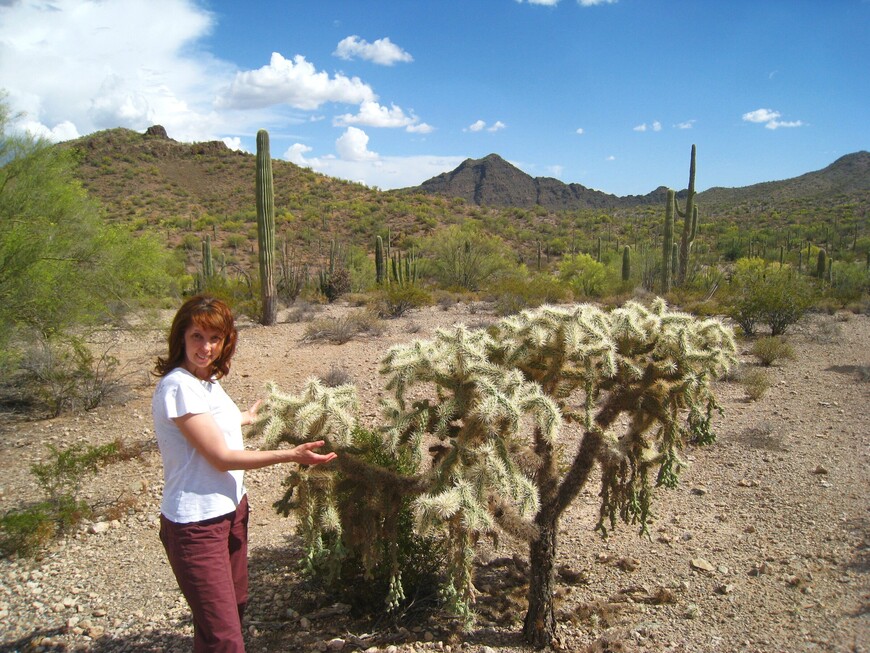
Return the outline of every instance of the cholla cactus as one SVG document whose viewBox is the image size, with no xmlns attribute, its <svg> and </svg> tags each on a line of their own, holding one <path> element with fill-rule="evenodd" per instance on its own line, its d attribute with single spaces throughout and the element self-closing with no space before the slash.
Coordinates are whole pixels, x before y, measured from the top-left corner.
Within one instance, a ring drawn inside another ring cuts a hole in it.
<svg viewBox="0 0 870 653">
<path fill-rule="evenodd" d="M 534 645 L 545 645 L 556 632 L 552 601 L 558 520 L 598 466 L 602 471 L 599 529 L 606 532 L 620 519 L 646 528 L 653 485 L 673 486 L 681 464 L 678 452 L 687 439 L 710 440 L 710 418 L 717 407 L 710 383 L 734 361 L 735 345 L 731 331 L 720 322 L 669 310 L 661 299 L 649 307 L 633 302 L 608 312 L 591 305 L 540 308 L 503 319 L 488 331 L 456 327 L 438 331 L 433 339 L 391 347 L 380 369 L 392 398 L 384 404 L 381 446 L 392 455 L 413 462 L 402 474 L 364 461 L 356 433 L 355 396 L 351 388 L 327 389 L 311 381 L 299 397 L 286 398 L 274 388 L 262 427 L 272 440 L 326 438 L 339 453 L 337 465 L 343 483 L 358 483 L 367 498 L 348 507 L 334 499 L 336 485 L 323 482 L 307 485 L 303 510 L 320 511 L 303 519 L 313 530 L 305 536 L 309 546 L 318 547 L 323 532 L 340 533 L 345 547 L 370 551 L 374 537 L 390 537 L 390 519 L 401 499 L 412 499 L 419 532 L 439 536 L 449 552 L 443 594 L 457 613 L 469 615 L 475 594 L 472 573 L 476 540 L 503 533 L 530 543 L 531 573 L 525 636 Z M 391 601 L 401 596 L 401 569 L 391 571 Z"/>
</svg>

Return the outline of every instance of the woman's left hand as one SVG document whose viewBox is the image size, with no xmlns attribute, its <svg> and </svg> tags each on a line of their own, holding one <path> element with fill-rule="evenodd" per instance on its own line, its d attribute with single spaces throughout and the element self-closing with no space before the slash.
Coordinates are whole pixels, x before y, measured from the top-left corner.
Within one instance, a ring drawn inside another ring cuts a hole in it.
<svg viewBox="0 0 870 653">
<path fill-rule="evenodd" d="M 335 452 L 330 452 L 325 454 L 321 454 L 313 451 L 326 443 L 322 440 L 317 441 L 307 442 L 299 445 L 290 450 L 293 461 L 301 464 L 316 465 L 330 462 L 338 457 Z"/>
</svg>

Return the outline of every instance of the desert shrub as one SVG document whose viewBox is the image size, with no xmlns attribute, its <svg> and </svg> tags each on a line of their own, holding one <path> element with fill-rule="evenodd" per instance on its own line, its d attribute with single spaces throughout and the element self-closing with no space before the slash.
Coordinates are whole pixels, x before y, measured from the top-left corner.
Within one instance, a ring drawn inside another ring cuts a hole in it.
<svg viewBox="0 0 870 653">
<path fill-rule="evenodd" d="M 330 367 L 327 373 L 319 377 L 325 386 L 333 388 L 352 382 L 352 378 L 347 368 L 337 365 L 334 362 Z"/>
<path fill-rule="evenodd" d="M 859 263 L 852 263 L 834 262 L 832 266 L 831 282 L 827 292 L 828 296 L 832 299 L 839 308 L 843 308 L 850 304 L 860 301 L 867 291 L 870 284 L 870 277 L 866 265 Z"/>
<path fill-rule="evenodd" d="M 318 282 L 320 291 L 329 303 L 332 303 L 342 295 L 350 291 L 351 287 L 351 281 L 349 271 L 341 266 L 331 271 L 325 270 L 321 271 Z"/>
<path fill-rule="evenodd" d="M 404 285 L 396 284 L 390 284 L 377 292 L 374 299 L 376 310 L 382 318 L 399 318 L 412 309 L 430 305 L 432 301 L 431 295 L 424 289 L 416 285 L 408 284 Z"/>
<path fill-rule="evenodd" d="M 326 341 L 336 344 L 344 344 L 360 334 L 379 335 L 383 332 L 383 327 L 377 315 L 367 310 L 353 312 L 341 317 L 329 317 L 315 319 L 307 325 L 303 335 L 303 342 Z"/>
<path fill-rule="evenodd" d="M 797 274 L 788 266 L 768 265 L 760 258 L 738 260 L 732 277 L 726 305 L 728 314 L 741 327 L 745 334 L 754 335 L 758 324 L 767 324 L 774 336 L 783 334 L 792 325 L 801 319 L 814 303 L 814 290 L 811 284 L 803 277 Z"/>
<path fill-rule="evenodd" d="M 293 323 L 306 322 L 311 320 L 324 309 L 321 305 L 302 300 L 297 299 L 289 310 L 286 317 L 287 321 Z"/>
<path fill-rule="evenodd" d="M 70 532 L 81 520 L 93 514 L 91 507 L 78 496 L 85 479 L 119 454 L 117 442 L 101 446 L 84 446 L 79 443 L 63 450 L 48 444 L 49 456 L 46 462 L 32 465 L 30 470 L 48 499 L 29 507 L 8 512 L 0 518 L 0 555 L 32 556 L 38 553 L 57 536 Z"/>
<path fill-rule="evenodd" d="M 118 360 L 106 350 L 96 355 L 80 337 L 56 337 L 40 338 L 29 346 L 23 348 L 21 357 L 0 390 L 6 401 L 29 406 L 34 410 L 56 417 L 66 411 L 92 410 L 119 391 L 121 387 Z"/>
<path fill-rule="evenodd" d="M 513 259 L 511 252 L 501 239 L 485 232 L 473 223 L 468 223 L 462 226 L 454 225 L 439 231 L 424 242 L 424 248 L 430 257 L 429 262 L 432 274 L 443 287 L 477 291 L 501 271 L 509 268 Z"/>
<path fill-rule="evenodd" d="M 524 309 L 531 308 L 536 308 L 544 304 L 553 304 L 565 302 L 570 299 L 570 289 L 553 276 L 546 274 L 536 274 L 527 276 L 520 273 L 507 276 L 494 283 L 490 289 L 494 298 L 495 310 L 496 314 L 503 316 L 515 314 Z"/>
<path fill-rule="evenodd" d="M 753 345 L 751 350 L 753 355 L 757 357 L 762 365 L 766 367 L 771 365 L 778 360 L 792 360 L 796 357 L 793 347 L 784 338 L 772 336 L 758 339 Z"/>
<path fill-rule="evenodd" d="M 589 255 L 581 253 L 564 257 L 559 267 L 559 279 L 568 284 L 572 289 L 576 297 L 600 297 L 604 292 L 607 279 L 607 269 L 605 265 Z"/>
<path fill-rule="evenodd" d="M 756 401 L 762 398 L 772 385 L 769 375 L 764 370 L 758 369 L 751 369 L 743 372 L 740 379 L 740 383 L 744 390 L 748 399 L 752 401 Z"/>
</svg>

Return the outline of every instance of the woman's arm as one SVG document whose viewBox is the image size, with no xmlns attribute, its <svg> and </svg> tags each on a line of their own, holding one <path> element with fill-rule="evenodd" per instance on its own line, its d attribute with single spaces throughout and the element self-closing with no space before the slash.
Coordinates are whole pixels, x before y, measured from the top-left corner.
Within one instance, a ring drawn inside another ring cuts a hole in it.
<svg viewBox="0 0 870 653">
<path fill-rule="evenodd" d="M 281 463 L 293 462 L 310 465 L 323 464 L 331 461 L 338 457 L 336 453 L 319 454 L 313 450 L 323 446 L 324 441 L 320 441 L 304 443 L 290 449 L 272 450 L 232 450 L 227 447 L 223 434 L 210 413 L 188 414 L 172 419 L 185 437 L 210 464 L 220 471 L 255 469 Z M 256 414 L 256 405 L 244 413 L 242 420 L 245 424 L 245 413 L 250 417 Z"/>
</svg>

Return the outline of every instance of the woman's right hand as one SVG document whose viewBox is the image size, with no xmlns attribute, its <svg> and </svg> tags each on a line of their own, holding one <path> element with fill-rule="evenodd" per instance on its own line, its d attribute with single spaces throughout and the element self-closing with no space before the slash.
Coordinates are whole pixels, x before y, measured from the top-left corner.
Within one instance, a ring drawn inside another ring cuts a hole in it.
<svg viewBox="0 0 870 653">
<path fill-rule="evenodd" d="M 298 445 L 290 450 L 291 458 L 292 461 L 300 464 L 315 465 L 327 463 L 337 458 L 336 452 L 331 452 L 324 454 L 318 453 L 314 450 L 324 445 L 326 441 L 320 440 L 318 441 L 308 442 Z"/>
</svg>

